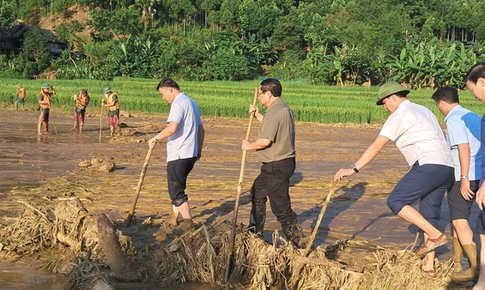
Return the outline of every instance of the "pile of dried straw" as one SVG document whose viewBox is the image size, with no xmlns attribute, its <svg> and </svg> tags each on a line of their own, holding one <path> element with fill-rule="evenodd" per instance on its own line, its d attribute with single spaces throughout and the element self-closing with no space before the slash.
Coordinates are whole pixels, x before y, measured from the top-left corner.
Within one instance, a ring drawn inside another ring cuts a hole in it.
<svg viewBox="0 0 485 290">
<path fill-rule="evenodd" d="M 314 249 L 307 258 L 303 256 L 304 250 L 298 249 L 274 232 L 272 245 L 246 231 L 243 225 L 239 224 L 237 229 L 234 250 L 234 263 L 229 283 L 232 288 L 265 289 L 276 285 L 288 289 L 446 289 L 448 282 L 447 276 L 450 270 L 450 262 L 436 261 L 437 278 L 431 279 L 420 271 L 421 260 L 408 250 L 396 250 L 372 246 L 371 242 L 362 242 L 349 240 L 337 242 L 331 245 L 322 245 Z M 231 229 L 231 222 L 223 218 L 219 218 L 209 225 L 203 225 L 194 230 L 182 235 L 168 233 L 166 241 L 157 241 L 136 250 L 128 237 L 118 234 L 124 252 L 140 272 L 143 282 L 178 282 L 193 281 L 208 282 L 219 285 L 225 285 L 224 279 L 229 248 L 229 236 Z M 49 210 L 28 205 L 23 215 L 13 224 L 0 229 L 0 237 L 5 251 L 22 255 L 31 254 L 50 249 L 59 248 L 68 249 L 69 255 L 80 257 L 90 256 L 90 261 L 101 265 L 105 257 L 99 243 L 95 217 L 91 216 L 77 199 L 59 202 L 55 209 Z M 78 266 L 71 272 L 70 289 L 86 289 L 84 285 L 90 285 L 94 281 L 106 281 L 106 276 L 100 272 L 99 268 L 79 258 Z M 82 276 L 91 283 L 72 282 L 83 281 Z"/>
</svg>

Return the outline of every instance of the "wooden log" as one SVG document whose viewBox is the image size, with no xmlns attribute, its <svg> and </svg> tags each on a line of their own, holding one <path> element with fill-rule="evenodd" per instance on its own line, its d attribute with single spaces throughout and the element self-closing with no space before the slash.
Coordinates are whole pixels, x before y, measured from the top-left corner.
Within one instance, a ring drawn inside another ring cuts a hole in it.
<svg viewBox="0 0 485 290">
<path fill-rule="evenodd" d="M 130 281 L 139 280 L 141 275 L 131 261 L 126 256 L 123 252 L 116 233 L 116 230 L 105 214 L 102 214 L 97 217 L 98 233 L 99 242 L 106 256 L 106 261 L 116 278 L 117 278 L 123 281 Z"/>
</svg>

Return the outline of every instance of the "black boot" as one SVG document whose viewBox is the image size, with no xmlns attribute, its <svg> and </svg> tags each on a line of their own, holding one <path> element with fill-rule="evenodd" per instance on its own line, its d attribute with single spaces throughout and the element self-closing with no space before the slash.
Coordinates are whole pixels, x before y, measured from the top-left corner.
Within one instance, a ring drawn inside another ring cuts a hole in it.
<svg viewBox="0 0 485 290">
<path fill-rule="evenodd" d="M 266 215 L 266 198 L 262 199 L 264 200 L 254 199 L 252 200 L 252 204 L 250 216 L 250 224 L 248 229 L 252 232 L 262 237 L 263 233 Z"/>
<path fill-rule="evenodd" d="M 280 224 L 282 224 L 282 229 L 288 241 L 290 241 L 297 247 L 303 247 L 303 245 L 300 245 L 301 239 L 304 237 L 302 229 L 300 224 L 296 218 L 288 222 L 284 222 Z"/>
</svg>

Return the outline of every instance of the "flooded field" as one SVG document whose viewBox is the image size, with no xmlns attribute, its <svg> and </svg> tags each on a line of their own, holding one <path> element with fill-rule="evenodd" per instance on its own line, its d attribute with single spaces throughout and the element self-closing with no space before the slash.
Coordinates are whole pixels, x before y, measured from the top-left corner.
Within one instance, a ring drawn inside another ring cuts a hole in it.
<svg viewBox="0 0 485 290">
<path fill-rule="evenodd" d="M 0 113 L 0 225 L 4 226 L 12 222 L 29 205 L 39 199 L 52 201 L 73 196 L 79 197 L 90 214 L 104 213 L 112 220 L 124 218 L 129 211 L 148 148 L 146 141 L 163 128 L 166 116 L 131 115 L 125 114 L 120 118 L 123 125 L 121 138 L 108 139 L 107 120 L 103 120 L 102 140 L 99 139 L 99 115 L 89 115 L 89 108 L 84 132 L 71 132 L 73 117 L 69 114 L 53 113 L 50 125 L 51 134 L 38 136 L 36 124 L 39 112 L 4 110 Z M 370 165 L 349 179 L 341 181 L 321 223 L 314 246 L 332 243 L 340 239 L 365 240 L 382 247 L 405 248 L 414 242 L 416 229 L 391 213 L 386 204 L 387 197 L 395 184 L 408 169 L 404 159 L 393 145 L 389 144 Z M 312 231 L 335 172 L 353 163 L 378 134 L 380 126 L 332 125 L 297 123 L 297 168 L 291 180 L 292 204 L 307 236 Z M 189 176 L 187 190 L 194 220 L 197 224 L 210 224 L 217 217 L 232 217 L 241 162 L 241 140 L 245 137 L 248 121 L 243 119 L 203 118 L 206 134 L 203 155 Z M 67 276 L 40 269 L 49 258 L 38 253 L 15 261 L 6 257 L 0 260 L 0 289 L 63 289 Z M 169 219 L 171 207 L 166 188 L 165 151 L 164 143 L 157 146 L 152 156 L 137 204 L 135 215 L 138 219 Z M 238 221 L 247 224 L 250 209 L 248 191 L 261 166 L 252 151 L 247 154 L 244 184 Z M 115 164 L 113 172 L 94 172 L 78 167 L 79 162 L 94 158 L 108 160 Z M 273 231 L 281 229 L 268 208 L 264 240 L 271 242 Z M 152 239 L 152 232 L 131 233 L 135 247 L 142 247 Z M 442 208 L 441 228 L 450 236 L 448 207 L 445 199 Z M 160 285 L 152 285 L 117 283 L 115 289 L 157 289 Z M 175 289 L 217 289 L 216 286 L 199 284 L 165 285 Z M 438 259 L 447 261 L 451 256 L 451 243 L 438 249 Z M 252 129 L 252 140 L 256 137 L 258 123 Z M 479 211 L 474 207 L 472 227 Z"/>
</svg>

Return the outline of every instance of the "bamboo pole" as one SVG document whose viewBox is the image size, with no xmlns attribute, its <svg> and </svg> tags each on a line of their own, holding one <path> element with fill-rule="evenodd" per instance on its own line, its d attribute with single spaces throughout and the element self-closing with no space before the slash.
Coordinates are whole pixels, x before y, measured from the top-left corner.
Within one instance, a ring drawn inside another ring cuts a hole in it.
<svg viewBox="0 0 485 290">
<path fill-rule="evenodd" d="M 329 193 L 327 194 L 326 199 L 318 217 L 314 228 L 310 237 L 310 239 L 305 249 L 303 256 L 305 257 L 309 254 L 314 241 L 320 225 L 322 219 L 325 213 L 331 198 L 336 191 L 337 190 L 338 180 L 332 182 Z"/>
<path fill-rule="evenodd" d="M 302 258 L 304 262 L 311 250 L 312 246 L 320 225 L 322 219 L 325 213 L 331 198 L 337 189 L 338 180 L 331 182 L 331 184 L 330 189 L 323 206 L 317 218 L 316 223 L 309 240 L 307 245 L 303 253 Z M 297 274 L 293 276 L 292 280 L 295 279 L 299 279 L 296 277 L 299 277 L 303 268 L 305 263 L 299 263 L 295 268 L 294 273 L 296 273 Z M 293 284 L 297 281 L 292 281 Z"/>
<path fill-rule="evenodd" d="M 103 108 L 103 104 L 101 103 L 100 115 L 99 124 L 99 142 L 101 142 L 102 134 L 102 116 Z"/>
<path fill-rule="evenodd" d="M 227 266 L 225 276 L 225 282 L 228 283 L 232 266 L 233 250 L 234 250 L 235 234 L 236 225 L 238 212 L 239 207 L 240 197 L 242 190 L 242 186 L 244 175 L 246 155 L 247 155 L 247 150 L 243 150 L 241 165 L 236 197 L 234 213 L 231 230 L 230 236 L 229 253 L 227 261 Z M 254 114 L 251 114 L 250 117 L 246 135 L 245 140 L 249 140 L 250 133 L 254 116 Z M 256 106 L 258 95 L 258 88 L 255 88 L 253 103 L 253 106 Z"/>
<path fill-rule="evenodd" d="M 138 183 L 132 203 L 131 209 L 127 219 L 127 226 L 129 227 L 131 224 L 137 202 L 142 186 L 146 172 L 151 156 L 152 153 L 154 148 L 150 147 L 149 147 L 144 163 L 142 169 Z"/>
<path fill-rule="evenodd" d="M 56 124 L 52 115 L 53 115 L 52 112 L 52 108 L 50 108 L 49 111 L 50 111 L 49 113 L 49 117 L 52 122 L 54 126 L 55 133 L 58 134 L 57 128 Z"/>
</svg>

